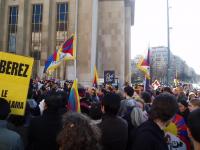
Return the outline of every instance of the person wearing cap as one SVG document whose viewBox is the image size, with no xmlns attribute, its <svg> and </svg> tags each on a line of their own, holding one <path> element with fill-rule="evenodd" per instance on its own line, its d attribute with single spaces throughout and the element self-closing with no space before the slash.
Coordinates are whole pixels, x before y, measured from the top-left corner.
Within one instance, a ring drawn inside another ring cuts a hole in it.
<svg viewBox="0 0 200 150">
<path fill-rule="evenodd" d="M 24 148 L 22 140 L 19 134 L 13 131 L 8 129 L 8 124 L 6 120 L 8 117 L 10 113 L 10 106 L 8 102 L 4 98 L 0 98 L 0 150 L 23 150 Z"/>
</svg>

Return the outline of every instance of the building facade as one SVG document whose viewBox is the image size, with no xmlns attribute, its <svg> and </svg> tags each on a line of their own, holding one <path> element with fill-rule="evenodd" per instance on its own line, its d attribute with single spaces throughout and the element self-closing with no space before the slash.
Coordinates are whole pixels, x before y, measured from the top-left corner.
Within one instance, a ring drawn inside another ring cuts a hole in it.
<svg viewBox="0 0 200 150">
<path fill-rule="evenodd" d="M 150 52 L 151 52 L 150 56 L 151 56 L 150 60 L 151 64 L 151 71 L 152 81 L 157 80 L 158 80 L 163 83 L 166 83 L 167 73 L 168 57 L 168 48 L 166 47 L 160 46 L 162 47 L 152 47 Z"/>
<path fill-rule="evenodd" d="M 96 65 L 100 77 L 103 78 L 104 70 L 115 70 L 115 73 L 121 84 L 126 80 L 130 80 L 131 76 L 130 69 L 130 54 L 131 48 L 130 44 L 131 28 L 134 22 L 134 0 L 0 0 L 0 50 L 2 51 L 14 53 L 22 55 L 34 57 L 35 61 L 34 62 L 33 76 L 37 75 L 42 76 L 45 62 L 50 54 L 59 47 L 61 43 L 71 35 L 76 33 L 77 37 L 77 46 L 76 61 L 68 61 L 62 64 L 56 71 L 56 76 L 61 79 L 73 79 L 77 77 L 80 83 L 85 84 L 91 84 L 93 76 L 94 66 Z"/>
</svg>

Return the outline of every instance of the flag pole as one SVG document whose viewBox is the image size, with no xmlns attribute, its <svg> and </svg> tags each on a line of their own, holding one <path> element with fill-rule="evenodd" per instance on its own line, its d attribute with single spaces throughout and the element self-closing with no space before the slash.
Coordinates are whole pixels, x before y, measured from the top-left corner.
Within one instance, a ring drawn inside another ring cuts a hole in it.
<svg viewBox="0 0 200 150">
<path fill-rule="evenodd" d="M 75 51 L 76 49 L 75 54 L 74 58 L 75 56 L 74 63 L 74 68 L 75 80 L 77 77 L 77 54 L 76 50 L 77 52 L 77 47 L 78 33 L 77 34 L 78 26 L 78 12 L 79 0 L 76 0 L 76 12 L 75 27 L 75 38 L 74 38 L 76 41 L 76 46 Z"/>
<path fill-rule="evenodd" d="M 145 74 L 144 83 L 144 90 L 145 92 L 147 87 L 146 86 L 147 79 Z"/>
</svg>

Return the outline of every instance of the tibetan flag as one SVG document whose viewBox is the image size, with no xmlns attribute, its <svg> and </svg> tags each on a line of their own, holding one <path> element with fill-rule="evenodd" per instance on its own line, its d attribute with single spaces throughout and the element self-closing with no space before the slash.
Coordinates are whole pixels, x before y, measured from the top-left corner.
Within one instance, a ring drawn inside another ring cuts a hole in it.
<svg viewBox="0 0 200 150">
<path fill-rule="evenodd" d="M 57 53 L 56 61 L 70 60 L 74 60 L 75 58 L 75 39 L 73 34 L 72 36 L 63 43 L 58 50 Z"/>
<path fill-rule="evenodd" d="M 53 55 L 49 56 L 49 57 L 46 62 L 45 65 L 44 72 L 52 71 L 58 67 L 62 62 L 62 61 L 67 60 L 74 60 L 75 58 L 75 43 L 74 45 L 75 41 L 74 36 L 72 36 L 62 44 L 57 51 L 55 51 Z"/>
<path fill-rule="evenodd" d="M 140 61 L 137 65 L 137 68 L 144 74 L 146 78 L 150 79 L 149 65 L 146 64 L 148 64 L 146 60 L 143 58 L 142 57 Z"/>
<path fill-rule="evenodd" d="M 143 66 L 146 66 L 147 70 L 147 73 L 145 75 L 145 86 L 144 87 L 145 91 L 149 91 L 150 89 L 150 48 L 148 48 L 148 51 L 146 60 L 146 64 Z"/>
<path fill-rule="evenodd" d="M 148 91 L 150 88 L 150 49 L 148 49 L 148 53 L 146 59 L 142 58 L 138 64 L 137 63 L 137 68 L 143 73 L 145 77 L 145 81 L 144 86 L 145 91 Z"/>
<path fill-rule="evenodd" d="M 172 119 L 170 124 L 164 129 L 166 131 L 164 132 L 169 132 L 174 135 L 176 136 L 186 144 L 187 148 L 187 150 L 190 150 L 190 144 L 188 135 L 187 130 L 187 126 L 184 119 L 181 115 L 176 114 Z"/>
<path fill-rule="evenodd" d="M 78 92 L 77 81 L 77 79 L 75 79 L 72 86 L 69 97 L 68 104 L 68 109 L 74 112 L 80 112 L 80 100 Z"/>
<path fill-rule="evenodd" d="M 45 65 L 44 72 L 47 72 L 56 68 L 59 64 L 59 62 L 57 62 L 56 58 L 57 60 L 57 51 L 54 51 L 54 53 L 48 57 L 47 62 L 46 60 Z"/>
<path fill-rule="evenodd" d="M 75 39 L 73 34 L 71 37 L 64 42 L 61 46 L 58 51 L 57 57 L 57 61 L 62 60 L 74 60 L 75 58 L 75 49 L 76 45 L 75 44 Z"/>
<path fill-rule="evenodd" d="M 56 61 L 69 60 L 74 60 L 75 58 L 75 43 L 74 36 L 73 34 L 70 38 L 65 41 L 64 42 L 60 47 L 57 52 L 57 54 Z"/>
<path fill-rule="evenodd" d="M 49 57 L 45 63 L 44 73 L 45 72 L 50 72 L 57 68 L 62 62 L 62 60 L 61 59 L 57 60 L 58 56 L 56 55 L 58 55 L 58 51 L 54 51 L 53 55 L 49 56 Z"/>
<path fill-rule="evenodd" d="M 75 42 L 75 38 L 73 34 L 67 41 L 66 40 L 62 46 L 62 53 L 66 54 L 65 55 L 65 59 L 67 60 L 71 59 L 75 59 L 75 49 L 76 45 Z"/>
<path fill-rule="evenodd" d="M 62 49 L 61 47 L 57 50 L 56 61 L 58 61 L 62 58 L 59 57 L 61 57 Z"/>
<path fill-rule="evenodd" d="M 150 77 L 150 57 L 149 59 L 150 55 L 149 52 L 150 54 L 149 50 L 150 51 L 148 48 L 148 53 L 146 59 L 142 58 L 141 59 L 139 63 L 138 62 L 137 67 L 142 73 L 144 73 L 145 76 L 149 81 Z"/>
<path fill-rule="evenodd" d="M 93 83 L 93 87 L 96 87 L 97 89 L 99 78 L 98 77 L 98 73 L 95 65 L 94 70 L 94 74 Z"/>
</svg>

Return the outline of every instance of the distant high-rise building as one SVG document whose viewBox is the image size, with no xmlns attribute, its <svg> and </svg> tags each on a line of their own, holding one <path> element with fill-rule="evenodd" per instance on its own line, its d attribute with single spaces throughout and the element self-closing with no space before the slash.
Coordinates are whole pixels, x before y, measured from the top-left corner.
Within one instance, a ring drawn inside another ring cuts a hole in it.
<svg viewBox="0 0 200 150">
<path fill-rule="evenodd" d="M 150 60 L 151 68 L 152 80 L 159 80 L 161 82 L 165 83 L 166 81 L 167 75 L 166 77 L 167 73 L 168 57 L 168 51 L 167 47 L 160 46 L 162 47 L 152 47 L 150 51 Z"/>
</svg>

